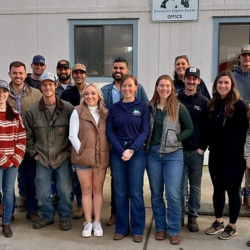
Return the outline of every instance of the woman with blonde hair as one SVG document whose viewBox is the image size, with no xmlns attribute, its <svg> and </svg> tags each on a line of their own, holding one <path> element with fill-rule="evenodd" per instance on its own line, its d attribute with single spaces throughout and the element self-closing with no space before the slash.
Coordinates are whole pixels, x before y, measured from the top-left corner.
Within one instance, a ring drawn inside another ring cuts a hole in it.
<svg viewBox="0 0 250 250">
<path fill-rule="evenodd" d="M 84 224 L 84 228 L 82 232 L 82 237 L 90 237 L 93 230 L 94 236 L 99 237 L 103 235 L 103 230 L 100 221 L 103 202 L 103 186 L 106 174 L 106 170 L 109 166 L 109 144 L 106 135 L 106 119 L 108 115 L 108 111 L 104 106 L 103 96 L 98 86 L 94 83 L 90 83 L 83 89 L 83 96 L 80 105 L 75 107 L 70 120 L 70 129 L 69 138 L 72 144 L 71 160 L 73 164 L 73 168 L 76 172 L 81 186 L 83 207 L 86 221 Z M 92 207 L 94 207 L 95 219 L 93 223 L 91 218 L 92 212 Z"/>
<path fill-rule="evenodd" d="M 151 200 L 156 229 L 155 240 L 164 240 L 166 237 L 166 231 L 168 231 L 171 244 L 179 244 L 180 240 L 179 231 L 180 233 L 181 210 L 181 194 L 180 190 L 183 168 L 183 158 L 182 141 L 188 138 L 193 132 L 193 125 L 188 111 L 177 99 L 173 81 L 171 77 L 167 75 L 162 75 L 156 81 L 154 94 L 149 104 L 150 112 L 150 134 L 146 143 L 147 161 L 147 170 L 151 192 Z M 168 225 L 166 222 L 166 207 L 163 198 L 164 186 L 165 184 L 165 194 L 167 201 L 167 217 Z"/>
</svg>

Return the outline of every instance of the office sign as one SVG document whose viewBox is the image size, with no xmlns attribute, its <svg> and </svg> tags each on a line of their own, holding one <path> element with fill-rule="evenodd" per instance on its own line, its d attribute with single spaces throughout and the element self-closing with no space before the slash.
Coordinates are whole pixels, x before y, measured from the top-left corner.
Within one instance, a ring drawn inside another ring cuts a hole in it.
<svg viewBox="0 0 250 250">
<path fill-rule="evenodd" d="M 152 10 L 151 8 L 152 16 L 152 21 L 155 22 L 172 22 L 191 21 L 198 20 L 199 6 L 199 0 L 152 0 Z"/>
</svg>

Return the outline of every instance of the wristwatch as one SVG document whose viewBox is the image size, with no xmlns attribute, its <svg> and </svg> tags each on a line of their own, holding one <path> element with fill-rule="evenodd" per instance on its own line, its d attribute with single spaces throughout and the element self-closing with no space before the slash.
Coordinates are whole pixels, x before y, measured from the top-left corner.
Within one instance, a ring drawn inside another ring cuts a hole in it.
<svg viewBox="0 0 250 250">
<path fill-rule="evenodd" d="M 133 154 L 134 152 L 134 150 L 129 149 L 130 153 Z"/>
</svg>

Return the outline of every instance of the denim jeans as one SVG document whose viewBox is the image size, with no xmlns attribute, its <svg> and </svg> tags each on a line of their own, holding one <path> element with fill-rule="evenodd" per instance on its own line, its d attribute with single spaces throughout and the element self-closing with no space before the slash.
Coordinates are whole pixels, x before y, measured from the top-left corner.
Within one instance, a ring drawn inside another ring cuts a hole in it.
<svg viewBox="0 0 250 250">
<path fill-rule="evenodd" d="M 72 178 L 73 192 L 76 197 L 77 205 L 78 208 L 81 208 L 82 206 L 82 193 L 81 188 L 76 171 L 72 170 Z"/>
<path fill-rule="evenodd" d="M 3 196 L 2 200 L 3 206 L 3 217 L 2 222 L 5 226 L 6 225 L 10 224 L 12 215 L 13 214 L 14 200 L 14 191 L 13 193 L 16 178 L 18 170 L 18 168 L 14 167 L 10 167 L 4 170 L 1 167 L 0 170 L 0 185 L 2 188 Z"/>
<path fill-rule="evenodd" d="M 45 167 L 39 163 L 39 161 L 36 162 L 37 169 L 36 170 L 36 177 L 35 181 L 36 189 L 36 193 L 38 201 L 38 205 L 40 208 L 40 212 L 44 220 L 50 220 L 50 221 L 54 220 L 54 215 L 55 213 L 51 198 L 52 191 L 51 188 L 51 184 L 53 173 L 54 171 L 55 173 L 57 191 L 58 199 L 59 197 L 58 208 L 59 216 L 61 220 L 67 220 L 71 218 L 72 210 L 73 209 L 72 204 L 73 191 L 72 188 L 71 164 L 68 158 L 64 163 L 61 164 L 58 168 L 54 170 L 51 166 Z"/>
<path fill-rule="evenodd" d="M 131 212 L 130 216 L 131 220 L 131 229 L 133 235 L 142 235 L 144 230 L 145 224 L 145 208 L 143 196 L 143 192 L 144 174 L 146 163 L 146 159 L 145 152 L 143 146 L 136 151 L 135 151 L 133 155 L 129 161 L 123 161 L 113 148 L 111 148 L 110 157 L 110 164 L 113 178 L 114 186 L 115 197 L 116 207 L 116 212 L 115 229 L 117 234 L 125 234 L 129 233 L 129 199 L 131 206 Z M 128 149 L 131 144 L 128 142 L 120 142 L 124 149 Z"/>
<path fill-rule="evenodd" d="M 159 146 L 150 146 L 149 151 L 147 155 L 147 170 L 151 192 L 151 200 L 154 218 L 155 221 L 156 231 L 165 231 L 167 230 L 170 236 L 179 235 L 180 230 L 181 212 L 181 190 L 180 192 L 183 167 L 183 153 L 182 148 L 176 151 L 171 153 L 158 153 Z M 165 193 L 167 201 L 167 217 L 168 225 L 166 222 L 166 208 L 165 203 L 163 198 L 164 188 L 165 184 Z"/>
<path fill-rule="evenodd" d="M 28 155 L 25 155 L 24 159 L 20 165 L 20 169 L 21 167 L 23 170 L 23 177 L 25 181 L 26 191 L 26 211 L 28 215 L 32 214 L 37 213 L 38 203 L 37 204 L 36 193 L 35 181 L 36 173 L 36 162 L 33 158 L 32 160 Z"/>
<path fill-rule="evenodd" d="M 188 214 L 191 216 L 198 217 L 198 212 L 200 208 L 201 186 L 202 173 L 204 156 L 199 154 L 196 149 L 191 151 L 184 151 L 184 169 L 188 171 L 188 175 L 190 188 L 190 191 L 188 203 Z M 182 198 L 182 217 L 183 219 L 185 214 L 184 201 L 184 195 Z M 184 188 L 185 175 L 183 173 L 182 182 L 182 192 Z"/>
</svg>

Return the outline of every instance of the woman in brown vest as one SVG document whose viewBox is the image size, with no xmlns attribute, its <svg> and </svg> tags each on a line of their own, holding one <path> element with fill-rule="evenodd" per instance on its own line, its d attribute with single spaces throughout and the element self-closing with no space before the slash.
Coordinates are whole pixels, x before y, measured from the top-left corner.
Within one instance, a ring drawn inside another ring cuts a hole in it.
<svg viewBox="0 0 250 250">
<path fill-rule="evenodd" d="M 82 191 L 82 199 L 84 212 L 86 220 L 82 234 L 82 237 L 90 237 L 93 230 L 94 236 L 99 237 L 103 235 L 103 231 L 101 225 L 100 220 L 103 202 L 103 186 L 106 174 L 106 170 L 109 166 L 109 144 L 106 135 L 106 120 L 108 113 L 107 109 L 104 106 L 104 101 L 101 91 L 95 83 L 90 83 L 85 87 L 80 105 L 75 107 L 70 120 L 70 131 L 69 138 L 72 144 L 72 149 L 71 160 L 73 164 L 73 168 L 77 173 Z M 94 207 L 95 219 L 93 223 L 91 217 L 92 211 L 92 207 Z"/>
</svg>

